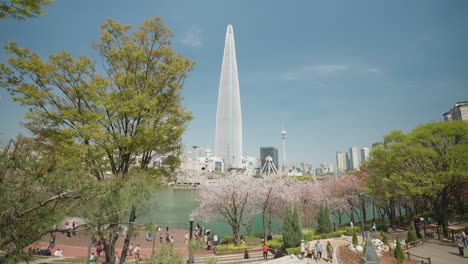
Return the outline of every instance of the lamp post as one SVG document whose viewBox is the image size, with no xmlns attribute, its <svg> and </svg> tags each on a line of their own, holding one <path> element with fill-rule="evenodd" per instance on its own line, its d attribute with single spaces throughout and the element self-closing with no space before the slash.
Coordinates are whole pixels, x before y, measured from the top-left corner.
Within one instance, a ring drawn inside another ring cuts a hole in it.
<svg viewBox="0 0 468 264">
<path fill-rule="evenodd" d="M 194 218 L 191 216 L 190 215 L 189 221 L 190 225 L 189 238 L 191 241 L 193 234 L 193 226 Z"/>
<path fill-rule="evenodd" d="M 361 228 L 363 243 L 364 241 L 364 223 L 365 219 L 363 219 L 364 215 L 363 210 L 363 200 L 362 200 L 365 194 L 364 192 L 358 194 L 359 198 L 360 207 L 361 221 L 360 220 L 361 224 Z"/>
</svg>

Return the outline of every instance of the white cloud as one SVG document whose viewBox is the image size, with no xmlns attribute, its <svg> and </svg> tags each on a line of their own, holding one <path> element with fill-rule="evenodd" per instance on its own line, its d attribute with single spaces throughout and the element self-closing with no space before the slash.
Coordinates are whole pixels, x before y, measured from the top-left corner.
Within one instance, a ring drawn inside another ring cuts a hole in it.
<svg viewBox="0 0 468 264">
<path fill-rule="evenodd" d="M 330 75 L 337 74 L 337 73 L 349 70 L 350 68 L 348 65 L 332 64 L 328 65 L 320 65 L 308 66 L 304 67 L 304 71 L 316 73 L 322 75 Z"/>
<path fill-rule="evenodd" d="M 201 33 L 202 32 L 199 28 L 193 27 L 192 27 L 182 36 L 181 41 L 182 44 L 193 47 L 201 47 L 203 43 L 202 44 Z"/>
<path fill-rule="evenodd" d="M 298 78 L 297 74 L 291 72 L 288 72 L 281 74 L 280 77 L 281 80 L 297 80 Z"/>
<path fill-rule="evenodd" d="M 369 68 L 366 70 L 369 72 L 376 73 L 380 72 L 380 69 L 373 67 Z"/>
</svg>

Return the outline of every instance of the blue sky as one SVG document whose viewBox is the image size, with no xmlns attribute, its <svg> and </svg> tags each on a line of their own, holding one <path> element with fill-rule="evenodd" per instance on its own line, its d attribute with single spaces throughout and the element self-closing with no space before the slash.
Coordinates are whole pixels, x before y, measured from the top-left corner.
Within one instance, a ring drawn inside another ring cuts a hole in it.
<svg viewBox="0 0 468 264">
<path fill-rule="evenodd" d="M 369 146 L 394 129 L 408 131 L 422 123 L 441 120 L 443 115 L 455 102 L 468 100 L 468 1 L 345 1 L 298 1 L 257 1 L 129 0 L 83 0 L 77 1 L 57 0 L 55 4 L 46 8 L 46 15 L 20 22 L 8 19 L 0 21 L 0 45 L 14 39 L 23 47 L 31 48 L 44 56 L 66 50 L 76 56 L 85 55 L 97 58 L 90 44 L 99 39 L 99 26 L 109 17 L 122 23 L 138 25 L 145 19 L 159 14 L 168 27 L 176 33 L 173 43 L 175 50 L 198 62 L 195 71 L 191 72 L 184 88 L 184 103 L 195 117 L 184 136 L 184 144 L 188 147 L 193 145 L 214 146 L 216 106 L 225 34 L 227 24 L 233 24 L 235 34 L 243 119 L 244 152 L 257 157 L 261 146 L 281 146 L 280 130 L 283 125 L 287 131 L 287 161 L 307 161 L 317 166 L 322 162 L 335 162 L 335 151 L 346 151 L 352 146 Z M 1 91 L 0 114 L 0 138 L 3 143 L 20 132 L 25 110 L 10 100 L 7 92 Z M 3 49 L 0 53 L 0 61 L 4 63 L 6 56 Z"/>
</svg>

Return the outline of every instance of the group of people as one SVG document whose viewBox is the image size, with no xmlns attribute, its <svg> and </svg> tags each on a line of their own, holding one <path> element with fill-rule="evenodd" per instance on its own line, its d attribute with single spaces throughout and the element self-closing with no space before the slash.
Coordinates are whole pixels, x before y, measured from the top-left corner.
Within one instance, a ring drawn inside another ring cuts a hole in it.
<svg viewBox="0 0 468 264">
<path fill-rule="evenodd" d="M 300 251 L 301 257 L 302 259 L 306 257 L 309 258 L 314 259 L 318 261 L 322 259 L 323 245 L 320 240 L 317 240 L 315 244 L 311 241 L 307 242 L 307 244 L 304 243 L 304 240 L 302 240 L 300 246 Z M 333 261 L 333 257 L 334 249 L 330 242 L 331 241 L 327 241 L 326 249 L 327 255 L 327 262 L 331 263 Z"/>
</svg>

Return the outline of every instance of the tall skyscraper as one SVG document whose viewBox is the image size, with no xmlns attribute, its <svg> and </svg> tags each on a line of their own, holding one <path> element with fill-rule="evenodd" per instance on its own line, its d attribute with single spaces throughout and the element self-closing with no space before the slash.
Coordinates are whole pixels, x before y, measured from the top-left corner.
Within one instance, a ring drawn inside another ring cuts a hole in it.
<svg viewBox="0 0 468 264">
<path fill-rule="evenodd" d="M 351 171 L 352 169 L 352 164 L 350 152 L 346 152 L 345 154 L 346 164 L 346 171 Z"/>
<path fill-rule="evenodd" d="M 228 25 L 226 34 L 224 52 L 220 80 L 218 100 L 216 122 L 215 156 L 223 158 L 226 168 L 242 168 L 242 122 L 240 96 L 238 74 L 235 47 L 234 34 L 232 25 Z"/>
<path fill-rule="evenodd" d="M 462 102 L 458 102 L 454 105 L 451 107 L 450 111 L 443 114 L 444 118 L 445 121 L 456 120 L 463 120 L 468 121 L 468 101 L 464 101 Z"/>
<path fill-rule="evenodd" d="M 362 147 L 360 151 L 361 157 L 361 162 L 363 162 L 369 159 L 369 148 L 365 147 Z"/>
<path fill-rule="evenodd" d="M 336 155 L 337 164 L 337 168 L 338 172 L 343 172 L 347 169 L 346 168 L 345 158 L 342 152 L 337 152 Z"/>
<path fill-rule="evenodd" d="M 352 170 L 357 170 L 359 167 L 358 152 L 358 148 L 355 146 L 354 146 L 350 148 L 350 156 L 351 160 Z"/>
<path fill-rule="evenodd" d="M 272 160 L 276 168 L 278 168 L 278 149 L 274 147 L 261 147 L 260 149 L 261 167 L 262 168 L 263 168 L 266 162 L 266 158 L 267 156 L 271 156 L 273 160 Z"/>
</svg>

